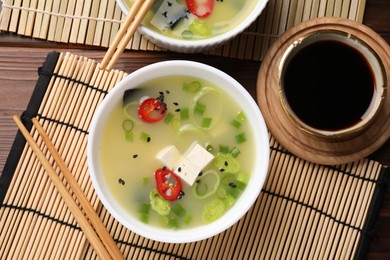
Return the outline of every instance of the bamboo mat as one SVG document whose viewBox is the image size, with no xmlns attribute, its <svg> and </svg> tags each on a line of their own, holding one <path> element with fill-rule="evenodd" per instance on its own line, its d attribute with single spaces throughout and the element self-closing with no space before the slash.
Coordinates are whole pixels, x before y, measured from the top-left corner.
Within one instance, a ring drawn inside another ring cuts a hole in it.
<svg viewBox="0 0 390 260">
<path fill-rule="evenodd" d="M 86 148 L 89 125 L 96 107 L 115 84 L 125 77 L 126 73 L 117 70 L 101 71 L 93 60 L 67 53 L 51 52 L 38 72 L 40 76 L 27 109 L 21 116 L 26 126 L 53 163 L 30 120 L 32 116 L 37 116 L 59 152 L 127 259 L 326 259 L 347 259 L 364 256 L 372 229 L 375 225 L 376 214 L 383 192 L 385 179 L 389 177 L 388 171 L 377 162 L 364 159 L 350 164 L 331 167 L 310 163 L 296 157 L 285 150 L 270 136 L 271 150 L 269 172 L 264 187 L 254 205 L 242 219 L 226 231 L 209 239 L 193 243 L 179 244 L 160 243 L 140 237 L 118 223 L 106 210 L 99 201 L 90 181 L 86 159 Z M 97 258 L 76 222 L 45 173 L 42 167 L 20 133 L 18 133 L 0 180 L 0 259 L 66 259 Z"/>
<path fill-rule="evenodd" d="M 124 17 L 115 0 L 68 0 L 64 1 L 42 0 L 2 0 L 3 8 L 0 18 L 0 30 L 11 32 L 26 36 L 57 42 L 82 44 L 86 45 L 108 47 L 119 29 L 121 21 Z M 261 60 L 270 46 L 280 34 L 300 22 L 311 18 L 327 16 L 333 16 L 346 18 L 362 22 L 365 5 L 365 0 L 269 0 L 266 8 L 255 22 L 244 32 L 226 44 L 207 53 L 213 55 L 253 60 Z M 127 49 L 138 50 L 160 51 L 162 50 L 137 33 L 127 47 Z"/>
</svg>

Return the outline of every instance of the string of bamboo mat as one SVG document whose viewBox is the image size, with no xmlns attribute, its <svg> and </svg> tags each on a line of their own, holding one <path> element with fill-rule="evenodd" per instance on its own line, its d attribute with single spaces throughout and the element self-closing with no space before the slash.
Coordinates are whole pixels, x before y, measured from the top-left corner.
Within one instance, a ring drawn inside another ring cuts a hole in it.
<svg viewBox="0 0 390 260">
<path fill-rule="evenodd" d="M 212 238 L 194 243 L 182 244 L 161 243 L 138 236 L 117 222 L 100 203 L 90 181 L 89 177 L 85 151 L 89 126 L 95 110 L 104 97 L 126 74 L 117 70 L 106 71 L 100 69 L 98 64 L 93 60 L 67 53 L 61 53 L 39 109 L 36 113 L 42 126 L 66 164 L 105 226 L 118 245 L 121 253 L 128 259 L 160 258 L 171 259 L 237 259 L 243 257 L 247 259 L 318 259 L 331 258 L 335 259 L 352 258 L 357 250 L 378 183 L 383 167 L 375 161 L 364 160 L 336 167 L 329 167 L 309 163 L 288 153 L 270 136 L 271 150 L 269 172 L 263 189 L 255 204 L 241 220 L 224 232 Z M 86 239 L 74 218 L 29 146 L 25 146 L 0 213 L 0 258 L 47 258 L 64 259 L 97 258 L 96 252 Z M 55 166 L 54 160 L 36 129 L 32 127 L 31 134 L 51 164 Z M 54 170 L 63 179 L 62 172 L 56 165 Z"/>
<path fill-rule="evenodd" d="M 60 73 L 63 75 L 67 75 L 71 76 L 72 72 L 75 70 L 70 68 L 75 66 L 69 66 L 70 64 L 74 64 L 76 63 L 72 62 L 67 63 L 65 60 L 65 65 L 66 64 L 68 65 L 64 67 L 60 67 L 60 70 L 57 72 Z M 54 113 L 61 113 L 63 110 L 56 108 L 57 105 L 60 104 L 59 107 L 61 107 L 61 100 L 63 100 L 64 99 L 60 99 L 58 100 L 49 106 L 50 110 L 45 112 L 48 113 L 53 113 L 53 112 L 50 111 L 57 110 L 59 111 L 55 112 Z M 97 76 L 97 74 L 105 74 L 97 71 L 94 74 L 93 71 L 94 66 L 92 65 L 95 63 L 90 61 L 90 59 L 87 63 L 90 65 L 90 69 L 88 69 L 88 77 L 89 79 L 93 77 L 91 76 Z M 55 95 L 53 96 L 48 96 L 45 100 L 49 102 L 50 100 L 50 102 L 57 97 L 63 94 L 56 92 L 51 92 L 49 87 L 49 89 L 48 93 Z M 53 82 L 53 84 L 59 84 L 61 88 L 62 87 L 67 87 L 66 82 L 66 80 L 60 79 L 58 80 L 57 78 L 56 82 Z M 52 212 L 64 212 L 64 206 L 60 204 L 58 208 L 54 208 L 53 207 Z M 84 139 L 84 147 L 77 148 L 74 150 L 70 150 L 71 151 L 71 156 L 75 156 L 75 153 L 74 155 L 73 151 L 81 151 L 79 150 L 80 148 L 82 152 L 83 150 L 81 149 L 85 149 L 85 146 L 86 142 Z M 85 165 L 81 165 L 81 168 L 79 165 L 78 167 L 83 170 L 83 173 L 80 175 L 84 177 L 85 179 L 87 175 L 85 171 Z M 82 104 L 80 107 L 80 109 L 87 109 L 88 107 L 88 103 L 86 104 Z M 66 111 L 71 111 L 69 112 L 74 114 L 72 115 L 77 115 L 77 112 L 79 111 L 70 110 L 64 110 Z M 110 74 L 115 75 L 121 74 L 119 75 L 124 75 L 124 73 L 121 73 L 115 72 Z M 74 57 L 74 56 L 67 55 L 70 56 L 71 61 L 72 59 L 75 60 Z M 55 137 L 56 138 L 61 135 L 56 134 Z M 98 80 L 103 77 L 96 77 L 97 79 Z M 116 84 L 115 80 L 111 83 Z M 51 198 L 54 196 L 52 195 L 47 198 Z M 103 84 L 102 82 L 103 85 L 104 83 L 106 81 L 102 80 Z M 69 144 L 71 142 L 66 142 L 66 144 Z M 75 140 L 74 137 L 73 139 L 69 139 L 71 140 Z M 31 195 L 34 195 L 33 191 Z M 92 84 L 95 83 L 97 82 L 92 82 Z M 38 183 L 41 183 L 39 180 Z M 45 111 L 41 111 L 41 113 L 43 112 Z M 89 183 L 89 187 L 91 186 Z M 63 221 L 67 221 L 66 219 Z M 112 78 L 113 77 L 109 78 L 112 79 Z M 97 86 L 99 85 L 97 84 L 96 84 Z M 69 137 L 72 138 L 72 136 Z M 65 141 L 67 141 L 66 138 Z M 83 162 L 83 160 L 80 161 Z M 16 252 L 18 252 L 17 249 Z M 67 60 L 66 58 L 64 59 Z M 84 81 L 87 82 L 89 81 Z M 79 122 L 82 123 L 84 122 Z M 41 240 L 36 240 L 39 241 Z M 76 245 L 78 244 L 77 242 Z"/>
<path fill-rule="evenodd" d="M 96 46 L 109 47 L 120 29 L 124 17 L 115 0 L 71 0 L 67 1 L 37 0 L 3 0 L 3 8 L 0 20 L 0 30 L 12 32 L 22 35 L 56 42 L 73 43 Z M 346 18 L 362 22 L 366 0 L 313 0 L 309 1 L 289 0 L 269 0 L 266 8 L 255 22 L 246 30 L 236 38 L 222 46 L 206 52 L 212 55 L 253 60 L 261 60 L 270 46 L 277 37 L 294 25 L 305 20 L 316 17 L 331 16 Z M 136 32 L 130 42 L 126 45 L 126 49 L 149 51 L 163 51 L 160 47 L 155 45 Z"/>
<path fill-rule="evenodd" d="M 91 206 L 83 193 L 74 179 L 73 176 L 64 163 L 36 118 L 31 119 L 37 129 L 43 140 L 43 141 L 50 152 L 72 190 L 75 194 L 86 214 L 88 219 L 84 214 L 63 183 L 32 137 L 30 136 L 29 132 L 17 116 L 13 116 L 14 120 L 18 127 L 45 169 L 54 185 L 59 192 L 91 244 L 101 259 L 124 259 L 110 235 L 102 224 L 99 217 Z"/>
<path fill-rule="evenodd" d="M 93 224 L 95 220 L 95 222 L 99 219 L 95 216 L 92 216 L 92 220 Z M 86 208 L 89 209 L 85 211 L 92 213 L 90 212 L 95 212 L 90 208 Z M 81 200 L 83 199 L 79 199 L 84 203 L 87 201 L 85 199 Z M 71 185 L 73 190 L 75 189 L 73 188 L 77 187 L 73 184 L 74 185 Z M 106 234 L 105 234 L 105 238 L 108 239 L 106 238 L 110 236 Z M 79 194 L 80 197 L 80 194 L 83 194 L 80 192 L 75 192 Z M 62 166 L 62 171 L 64 171 L 64 169 Z M 118 256 L 117 254 L 116 256 L 116 257 L 113 258 L 118 258 L 117 256 Z M 100 227 L 99 227 L 100 229 L 102 228 Z M 108 240 L 107 244 L 109 242 Z M 69 180 L 68 181 L 69 183 Z"/>
</svg>

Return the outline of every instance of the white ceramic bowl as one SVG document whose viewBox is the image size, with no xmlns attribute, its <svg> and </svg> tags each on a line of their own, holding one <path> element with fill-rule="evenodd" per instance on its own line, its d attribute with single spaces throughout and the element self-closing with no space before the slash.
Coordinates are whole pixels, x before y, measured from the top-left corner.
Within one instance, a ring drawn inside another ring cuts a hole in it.
<svg viewBox="0 0 390 260">
<path fill-rule="evenodd" d="M 268 0 L 247 0 L 250 1 L 255 1 L 257 2 L 255 6 L 242 22 L 231 30 L 217 36 L 208 39 L 196 40 L 183 40 L 171 38 L 150 29 L 142 24 L 138 29 L 139 34 L 140 33 L 149 40 L 153 43 L 165 49 L 177 52 L 188 53 L 195 53 L 210 49 L 217 47 L 230 40 L 242 32 L 253 23 L 265 8 Z M 125 2 L 125 0 L 116 0 L 123 13 L 128 14 L 129 8 Z"/>
<path fill-rule="evenodd" d="M 268 171 L 269 155 L 269 142 L 267 129 L 261 113 L 256 103 L 248 92 L 235 80 L 227 74 L 207 65 L 189 61 L 165 61 L 144 67 L 132 73 L 114 87 L 98 107 L 91 124 L 87 149 L 88 163 L 91 179 L 99 198 L 110 213 L 123 225 L 141 236 L 158 241 L 180 243 L 197 241 L 211 237 L 227 229 L 239 220 L 251 207 L 257 198 L 263 186 Z M 126 212 L 117 202 L 110 192 L 103 178 L 99 157 L 99 153 L 102 131 L 108 117 L 115 105 L 122 101 L 125 90 L 138 87 L 144 82 L 156 78 L 174 75 L 184 75 L 202 78 L 219 86 L 223 86 L 240 104 L 244 104 L 242 108 L 255 133 L 255 142 L 257 157 L 254 162 L 254 169 L 246 188 L 234 205 L 220 218 L 212 223 L 191 229 L 173 230 L 155 227 L 142 223 L 137 216 L 133 216 Z"/>
</svg>

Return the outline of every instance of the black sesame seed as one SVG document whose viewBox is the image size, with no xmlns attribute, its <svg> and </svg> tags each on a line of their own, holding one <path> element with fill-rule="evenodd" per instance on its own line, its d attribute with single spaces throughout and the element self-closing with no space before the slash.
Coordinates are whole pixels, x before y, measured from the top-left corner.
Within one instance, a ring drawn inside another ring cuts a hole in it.
<svg viewBox="0 0 390 260">
<path fill-rule="evenodd" d="M 200 180 L 196 180 L 196 183 L 200 183 Z"/>
<path fill-rule="evenodd" d="M 161 169 L 165 171 L 167 168 L 166 166 L 162 166 L 164 167 Z"/>
<path fill-rule="evenodd" d="M 198 176 L 202 176 L 203 174 L 202 170 L 201 172 L 199 172 Z"/>
<path fill-rule="evenodd" d="M 178 196 L 178 199 L 180 199 L 186 194 L 182 191 L 181 190 Z"/>
<path fill-rule="evenodd" d="M 180 112 L 181 110 L 180 109 L 176 109 L 175 112 Z"/>
<path fill-rule="evenodd" d="M 182 167 L 178 167 L 178 172 L 181 172 L 182 169 L 180 168 Z"/>
<path fill-rule="evenodd" d="M 176 106 L 180 105 L 177 103 L 179 102 L 177 102 L 172 103 Z"/>
<path fill-rule="evenodd" d="M 138 154 L 134 154 L 133 157 L 134 159 L 138 157 Z"/>
<path fill-rule="evenodd" d="M 231 182 L 230 184 L 229 182 L 229 186 L 233 188 L 236 188 L 237 186 L 237 185 Z"/>
<path fill-rule="evenodd" d="M 118 180 L 119 184 L 124 185 L 125 185 L 125 181 L 123 179 L 119 178 Z"/>
<path fill-rule="evenodd" d="M 224 163 L 225 166 L 228 166 L 228 162 L 226 160 Z"/>
<path fill-rule="evenodd" d="M 150 137 L 147 137 L 147 141 L 148 143 L 152 140 L 151 139 Z"/>
<path fill-rule="evenodd" d="M 168 90 L 165 91 L 167 92 L 165 93 L 170 94 L 170 91 Z"/>
<path fill-rule="evenodd" d="M 224 168 L 220 168 L 219 170 L 220 172 L 224 172 L 226 170 Z"/>
</svg>

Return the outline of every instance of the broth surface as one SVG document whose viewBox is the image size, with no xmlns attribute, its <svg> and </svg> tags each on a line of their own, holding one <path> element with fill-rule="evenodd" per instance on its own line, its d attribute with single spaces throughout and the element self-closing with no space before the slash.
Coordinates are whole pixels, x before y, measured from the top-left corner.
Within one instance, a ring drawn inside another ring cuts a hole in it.
<svg viewBox="0 0 390 260">
<path fill-rule="evenodd" d="M 221 88 L 203 80 L 181 76 L 158 78 L 143 85 L 140 93 L 133 94 L 135 101 L 127 108 L 134 123 L 132 131 L 132 141 L 126 140 L 122 124 L 129 117 L 124 111 L 122 103 L 117 104 L 109 117 L 104 130 L 100 150 L 100 155 L 104 178 L 113 196 L 127 212 L 135 218 L 139 218 L 139 207 L 144 203 L 148 203 L 150 191 L 156 188 L 154 173 L 157 169 L 164 166 L 155 156 L 164 148 L 171 145 L 175 145 L 182 155 L 195 140 L 204 147 L 210 145 L 214 148 L 211 153 L 215 155 L 220 152 L 220 146 L 228 147 L 230 152 L 233 148 L 238 148 L 240 153 L 236 158 L 240 165 L 240 171 L 234 175 L 250 176 L 253 169 L 253 163 L 256 157 L 256 150 L 253 146 L 253 133 L 248 119 L 237 119 L 244 109 Z M 140 120 L 137 116 L 136 108 L 139 104 L 138 97 L 144 96 L 157 97 L 160 92 L 164 92 L 164 99 L 167 106 L 167 113 L 173 114 L 174 118 L 168 123 L 162 121 L 155 123 L 147 123 Z M 194 198 L 193 188 L 182 181 L 184 195 L 181 199 L 171 202 L 171 207 L 179 203 L 193 219 L 188 224 L 180 222 L 180 229 L 189 228 L 205 224 L 201 217 L 205 205 L 218 197 L 217 193 L 205 199 Z M 191 113 L 195 99 L 207 105 L 204 116 L 214 117 L 211 129 L 203 129 L 199 127 L 201 120 Z M 202 86 L 201 90 L 195 93 L 182 90 L 183 83 L 191 82 L 200 82 Z M 148 224 L 160 227 L 160 217 L 150 209 Z M 181 110 L 190 110 L 190 117 L 181 119 Z M 201 172 L 206 172 L 215 168 L 213 161 Z M 244 133 L 247 141 L 240 142 L 236 137 Z M 240 127 L 234 126 L 230 122 L 234 119 L 241 122 Z M 141 138 L 142 133 L 146 133 L 150 138 L 148 142 Z M 227 173 L 218 172 L 222 182 Z M 210 93 L 205 95 L 199 93 Z"/>
</svg>

